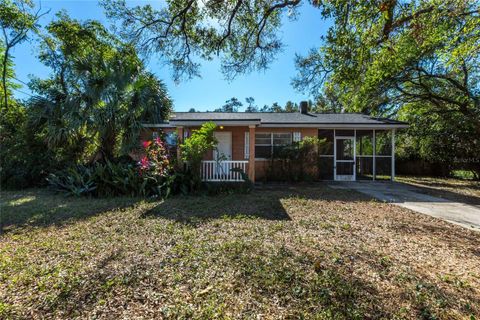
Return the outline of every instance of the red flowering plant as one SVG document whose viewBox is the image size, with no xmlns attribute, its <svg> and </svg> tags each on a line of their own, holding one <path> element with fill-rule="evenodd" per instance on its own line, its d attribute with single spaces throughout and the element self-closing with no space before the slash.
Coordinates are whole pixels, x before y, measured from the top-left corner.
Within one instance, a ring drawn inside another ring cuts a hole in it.
<svg viewBox="0 0 480 320">
<path fill-rule="evenodd" d="M 151 141 L 143 141 L 142 146 L 144 150 L 144 155 L 138 163 L 139 169 L 141 175 L 147 174 L 155 176 L 165 176 L 168 174 L 170 167 L 170 163 L 166 146 L 164 142 L 158 137 Z"/>
</svg>

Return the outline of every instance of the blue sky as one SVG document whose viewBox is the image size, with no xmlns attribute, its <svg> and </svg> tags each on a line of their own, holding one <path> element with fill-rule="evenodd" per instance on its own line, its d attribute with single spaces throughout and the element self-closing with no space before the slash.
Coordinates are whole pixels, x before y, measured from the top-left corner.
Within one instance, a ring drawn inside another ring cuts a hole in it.
<svg viewBox="0 0 480 320">
<path fill-rule="evenodd" d="M 221 106 L 232 97 L 237 97 L 245 104 L 245 97 L 253 96 L 257 105 L 261 107 L 266 104 L 270 105 L 274 102 L 284 105 L 288 100 L 296 102 L 310 98 L 306 95 L 295 91 L 290 83 L 292 78 L 296 73 L 294 62 L 295 53 L 306 54 L 310 48 L 319 46 L 321 35 L 325 35 L 329 24 L 322 18 L 319 10 L 305 4 L 300 9 L 299 18 L 295 21 L 286 20 L 280 32 L 286 49 L 279 55 L 266 72 L 257 72 L 238 77 L 230 82 L 226 81 L 220 71 L 219 61 L 202 62 L 201 77 L 175 84 L 172 79 L 168 67 L 161 64 L 153 58 L 148 62 L 148 68 L 166 83 L 170 95 L 174 102 L 175 111 L 187 111 L 192 107 L 199 111 L 211 110 Z M 43 9 L 50 9 L 50 13 L 42 19 L 41 24 L 45 25 L 54 18 L 55 13 L 63 9 L 72 17 L 80 20 L 95 19 L 108 24 L 102 9 L 96 0 L 80 1 L 71 0 L 55 1 L 44 1 L 40 2 Z M 24 82 L 28 82 L 30 75 L 45 77 L 51 72 L 37 60 L 38 43 L 31 41 L 15 48 L 13 53 L 17 78 Z M 16 91 L 17 98 L 25 98 L 29 96 Z M 31 92 L 24 86 L 20 90 L 26 93 Z M 130 4 L 146 3 L 147 1 L 137 1 Z"/>
</svg>

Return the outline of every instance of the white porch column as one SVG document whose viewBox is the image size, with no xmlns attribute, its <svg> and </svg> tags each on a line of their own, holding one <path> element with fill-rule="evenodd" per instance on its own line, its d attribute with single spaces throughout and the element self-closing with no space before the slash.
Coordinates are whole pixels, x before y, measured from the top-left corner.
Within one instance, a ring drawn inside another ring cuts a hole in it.
<svg viewBox="0 0 480 320">
<path fill-rule="evenodd" d="M 371 180 L 375 181 L 376 179 L 376 132 L 374 128 L 373 133 L 373 157 L 372 155 L 373 165 L 372 167 L 373 179 Z"/>
<path fill-rule="evenodd" d="M 395 179 L 395 133 L 396 129 L 392 129 L 391 142 L 391 181 L 394 181 Z"/>
</svg>

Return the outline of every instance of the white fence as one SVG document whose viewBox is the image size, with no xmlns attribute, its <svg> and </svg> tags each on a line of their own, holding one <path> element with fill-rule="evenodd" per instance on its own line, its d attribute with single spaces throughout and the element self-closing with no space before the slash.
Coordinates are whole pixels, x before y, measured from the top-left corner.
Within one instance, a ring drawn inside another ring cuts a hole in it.
<svg viewBox="0 0 480 320">
<path fill-rule="evenodd" d="M 241 173 L 236 170 L 241 170 L 242 172 L 247 173 L 247 167 L 248 161 L 219 161 L 211 160 L 209 161 L 202 161 L 201 176 L 203 181 L 224 181 L 239 182 L 244 181 Z M 238 169 L 233 171 L 232 169 Z"/>
</svg>

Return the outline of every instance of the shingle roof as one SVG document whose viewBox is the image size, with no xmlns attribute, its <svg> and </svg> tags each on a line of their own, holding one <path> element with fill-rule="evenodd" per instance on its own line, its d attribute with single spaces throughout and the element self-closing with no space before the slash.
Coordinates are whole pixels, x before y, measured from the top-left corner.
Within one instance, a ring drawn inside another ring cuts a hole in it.
<svg viewBox="0 0 480 320">
<path fill-rule="evenodd" d="M 377 124 L 382 125 L 405 125 L 405 122 L 384 118 L 375 118 L 367 115 L 356 113 L 313 113 L 303 114 L 299 112 L 293 113 L 282 113 L 260 112 L 251 113 L 241 112 L 230 113 L 214 112 L 176 112 L 171 115 L 170 122 L 172 123 L 179 121 L 258 121 L 263 124 L 358 124 L 373 125 Z"/>
</svg>

